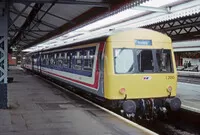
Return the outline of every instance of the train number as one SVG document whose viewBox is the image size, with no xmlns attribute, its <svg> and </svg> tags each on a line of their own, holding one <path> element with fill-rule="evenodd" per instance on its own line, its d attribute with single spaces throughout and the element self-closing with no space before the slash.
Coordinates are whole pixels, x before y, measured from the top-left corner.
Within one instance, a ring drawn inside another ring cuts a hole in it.
<svg viewBox="0 0 200 135">
<path fill-rule="evenodd" d="M 175 79 L 175 77 L 173 76 L 166 76 L 167 81 L 168 80 Z"/>
</svg>

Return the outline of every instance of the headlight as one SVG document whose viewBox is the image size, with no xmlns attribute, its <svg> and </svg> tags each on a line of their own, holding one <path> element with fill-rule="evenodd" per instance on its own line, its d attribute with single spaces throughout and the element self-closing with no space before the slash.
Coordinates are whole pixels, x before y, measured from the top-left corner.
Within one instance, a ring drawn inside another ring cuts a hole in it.
<svg viewBox="0 0 200 135">
<path fill-rule="evenodd" d="M 167 89 L 167 90 L 170 94 L 173 88 L 172 87 L 172 86 L 168 86 Z"/>
<path fill-rule="evenodd" d="M 119 91 L 120 94 L 124 95 L 126 93 L 126 89 L 125 88 L 121 88 Z"/>
</svg>

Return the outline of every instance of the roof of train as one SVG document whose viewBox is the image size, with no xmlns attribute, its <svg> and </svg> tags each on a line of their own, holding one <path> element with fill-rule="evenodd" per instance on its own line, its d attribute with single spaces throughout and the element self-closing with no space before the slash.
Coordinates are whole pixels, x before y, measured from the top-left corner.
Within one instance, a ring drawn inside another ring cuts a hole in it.
<svg viewBox="0 0 200 135">
<path fill-rule="evenodd" d="M 131 28 L 125 28 L 127 29 L 114 30 L 110 30 L 106 32 L 101 33 L 97 33 L 97 34 L 90 37 L 87 35 L 83 35 L 80 39 L 76 39 L 74 38 L 73 42 L 64 44 L 62 44 L 59 46 L 51 47 L 53 48 L 42 49 L 38 51 L 28 53 L 26 54 L 31 54 L 43 51 L 50 51 L 60 49 L 64 47 L 80 46 L 80 44 L 87 44 L 97 42 L 102 42 L 106 41 L 106 39 L 110 37 L 117 36 L 119 34 L 125 33 L 124 34 L 127 32 L 133 32 L 137 34 L 140 32 L 144 32 L 144 31 L 149 33 L 150 32 L 163 37 L 166 37 L 167 40 L 170 40 L 170 38 L 166 35 L 162 33 L 152 30 L 143 28 L 135 28 L 129 29 Z"/>
</svg>

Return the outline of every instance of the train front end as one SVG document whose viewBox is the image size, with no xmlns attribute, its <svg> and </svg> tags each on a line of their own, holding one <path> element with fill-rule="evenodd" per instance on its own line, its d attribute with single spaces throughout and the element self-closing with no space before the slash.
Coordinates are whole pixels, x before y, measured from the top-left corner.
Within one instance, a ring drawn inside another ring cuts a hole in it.
<svg viewBox="0 0 200 135">
<path fill-rule="evenodd" d="M 180 99 L 176 97 L 177 75 L 174 57 L 171 40 L 168 36 L 162 34 L 151 30 L 142 29 L 134 30 L 133 31 L 123 32 L 111 36 L 107 39 L 107 43 L 105 52 L 104 65 L 104 97 L 114 102 L 113 105 L 116 105 L 121 108 L 122 111 L 129 116 L 135 116 L 144 117 L 147 119 L 151 119 L 155 117 L 160 113 L 165 113 L 169 111 L 176 111 L 180 109 L 181 103 Z"/>
</svg>

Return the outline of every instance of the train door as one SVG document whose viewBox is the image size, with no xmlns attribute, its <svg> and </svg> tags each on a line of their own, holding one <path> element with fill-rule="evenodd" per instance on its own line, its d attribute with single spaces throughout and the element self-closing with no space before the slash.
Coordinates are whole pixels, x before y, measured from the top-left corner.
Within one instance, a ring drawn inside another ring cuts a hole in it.
<svg viewBox="0 0 200 135">
<path fill-rule="evenodd" d="M 105 47 L 105 44 L 103 43 L 101 43 L 101 49 L 99 49 L 98 55 L 98 59 L 99 67 L 98 65 L 99 70 L 98 68 L 99 72 L 100 78 L 99 86 L 100 85 L 99 89 L 99 93 L 97 93 L 103 96 L 104 96 L 104 53 L 105 49 L 104 51 Z"/>
<path fill-rule="evenodd" d="M 39 73 L 41 73 L 41 68 L 42 56 L 42 52 L 39 52 Z"/>
<path fill-rule="evenodd" d="M 33 72 L 34 70 L 34 55 L 32 55 L 31 58 L 31 66 Z"/>
<path fill-rule="evenodd" d="M 36 63 L 37 69 L 36 69 L 39 74 L 40 68 L 39 70 L 40 66 L 40 58 L 39 51 L 36 56 Z"/>
</svg>

